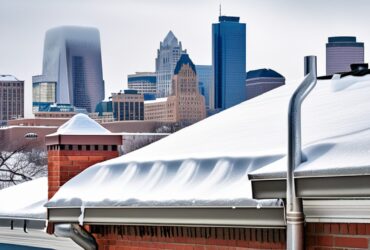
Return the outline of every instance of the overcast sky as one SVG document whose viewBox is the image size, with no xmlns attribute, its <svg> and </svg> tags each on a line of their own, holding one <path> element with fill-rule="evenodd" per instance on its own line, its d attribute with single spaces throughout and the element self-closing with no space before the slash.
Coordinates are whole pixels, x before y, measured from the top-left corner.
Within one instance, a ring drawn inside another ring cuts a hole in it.
<svg viewBox="0 0 370 250">
<path fill-rule="evenodd" d="M 32 75 L 42 74 L 43 43 L 45 32 L 50 28 L 62 25 L 76 25 L 97 27 L 100 31 L 102 51 L 103 75 L 106 85 L 106 95 L 124 88 L 127 80 L 127 75 L 139 71 L 154 71 L 156 53 L 160 42 L 171 29 L 187 50 L 194 64 L 211 64 L 211 24 L 217 22 L 220 2 L 222 5 L 222 15 L 241 16 L 241 22 L 247 23 L 247 70 L 262 68 L 272 68 L 285 76 L 288 81 L 303 76 L 303 56 L 312 54 L 318 56 L 318 74 L 325 74 L 325 45 L 328 36 L 343 35 L 357 36 L 358 40 L 365 43 L 365 61 L 369 61 L 367 46 L 370 42 L 369 22 L 370 1 L 366 0 L 232 0 L 66 0 L 0 0 L 0 74 L 12 74 L 26 82 L 26 115 L 31 114 L 31 93 Z"/>
</svg>

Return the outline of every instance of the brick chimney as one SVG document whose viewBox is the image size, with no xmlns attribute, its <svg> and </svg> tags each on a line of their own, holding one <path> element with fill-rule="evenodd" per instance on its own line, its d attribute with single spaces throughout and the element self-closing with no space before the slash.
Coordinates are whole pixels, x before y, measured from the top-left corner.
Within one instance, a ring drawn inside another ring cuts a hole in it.
<svg viewBox="0 0 370 250">
<path fill-rule="evenodd" d="M 97 163 L 114 158 L 119 156 L 118 145 L 122 145 L 122 136 L 113 134 L 109 131 L 93 120 L 86 115 L 82 114 L 77 114 L 58 129 L 56 133 L 49 135 L 45 137 L 48 153 L 48 200 L 54 195 L 63 184 L 87 168 Z"/>
</svg>

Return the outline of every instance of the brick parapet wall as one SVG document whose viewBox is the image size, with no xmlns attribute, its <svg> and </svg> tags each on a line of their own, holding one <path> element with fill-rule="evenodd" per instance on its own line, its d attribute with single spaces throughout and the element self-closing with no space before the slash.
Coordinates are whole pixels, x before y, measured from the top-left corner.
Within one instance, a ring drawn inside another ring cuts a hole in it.
<svg viewBox="0 0 370 250">
<path fill-rule="evenodd" d="M 49 148 L 48 153 L 48 198 L 50 199 L 59 189 L 62 185 L 75 176 L 80 173 L 87 168 L 97 163 L 114 158 L 119 156 L 118 150 L 108 150 L 112 148 L 108 148 L 107 150 L 61 150 L 60 148 L 54 149 Z"/>
<path fill-rule="evenodd" d="M 306 225 L 306 249 L 310 250 L 327 249 L 334 249 L 338 250 L 351 249 L 370 249 L 369 243 L 370 241 L 370 224 L 360 223 L 310 223 Z"/>
<path fill-rule="evenodd" d="M 117 226 L 91 225 L 90 229 L 98 243 L 100 250 L 147 249 L 200 249 L 204 250 L 245 249 L 285 249 L 285 230 L 281 229 L 259 229 L 237 228 L 192 227 L 160 226 Z"/>
</svg>

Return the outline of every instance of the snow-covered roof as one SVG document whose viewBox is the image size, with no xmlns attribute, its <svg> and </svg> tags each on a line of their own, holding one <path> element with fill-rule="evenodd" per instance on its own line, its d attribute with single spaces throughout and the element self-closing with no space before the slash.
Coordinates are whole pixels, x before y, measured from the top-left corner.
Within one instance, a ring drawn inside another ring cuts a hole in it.
<svg viewBox="0 0 370 250">
<path fill-rule="evenodd" d="M 80 113 L 75 115 L 65 123 L 61 126 L 59 128 L 55 134 L 68 135 L 84 135 L 107 134 L 111 134 L 111 132 L 92 119 L 87 115 L 85 114 Z"/>
<path fill-rule="evenodd" d="M 154 100 L 149 100 L 143 102 L 146 104 L 157 103 L 162 102 L 166 102 L 167 101 L 167 97 L 163 97 L 161 98 L 157 98 Z"/>
<path fill-rule="evenodd" d="M 368 97 L 370 93 L 370 74 L 362 77 L 349 76 L 342 78 L 335 76 L 329 81 L 319 81 L 319 84 L 325 84 L 329 86 L 333 94 L 332 98 L 321 101 L 321 107 L 317 106 L 316 122 L 310 121 L 316 118 L 312 116 L 309 121 L 302 120 L 302 126 L 303 140 L 310 136 L 309 129 L 314 130 L 313 125 L 317 126 L 315 133 L 324 133 L 328 136 L 321 135 L 322 139 L 317 139 L 303 144 L 303 153 L 305 160 L 295 171 L 295 176 L 311 176 L 334 175 L 363 174 L 370 174 L 370 139 L 370 101 Z M 285 177 L 287 164 L 285 157 L 251 173 L 252 178 L 280 178 Z M 305 118 L 310 110 L 303 109 L 303 118 Z M 317 90 L 311 94 L 319 97 Z M 309 96 L 307 103 L 315 96 Z M 309 127 L 308 122 L 314 123 Z M 325 131 L 318 131 L 323 128 Z"/>
<path fill-rule="evenodd" d="M 0 218 L 11 218 L 34 219 L 46 219 L 46 209 L 44 205 L 47 201 L 47 196 L 48 184 L 47 177 L 43 177 L 30 181 L 29 181 L 13 186 L 0 190 L 0 199 L 1 203 L 0 210 Z"/>
<path fill-rule="evenodd" d="M 300 81 L 293 84 L 288 84 L 208 118 L 145 147 L 123 156 L 101 163 L 89 168 L 64 185 L 51 200 L 48 206 L 62 206 L 87 204 L 97 206 L 111 205 L 172 204 L 182 204 L 184 200 L 195 204 L 202 203 L 205 198 L 209 201 L 222 201 L 217 205 L 235 203 L 239 200 L 246 201 L 252 197 L 251 189 L 247 174 L 257 169 L 270 165 L 280 169 L 286 169 L 287 135 L 287 118 L 288 104 L 291 96 Z M 320 167 L 340 164 L 339 160 L 346 157 L 349 167 L 367 164 L 369 155 L 362 153 L 363 144 L 370 144 L 370 140 L 365 139 L 358 143 L 356 139 L 370 137 L 370 76 L 363 77 L 347 77 L 340 80 L 318 81 L 317 85 L 302 105 L 302 142 L 308 161 L 312 163 L 321 158 Z M 346 155 L 336 156 L 346 151 Z M 351 152 L 346 150 L 353 146 Z M 277 202 L 269 202 L 275 206 Z M 255 200 L 249 204 L 256 204 Z"/>
<path fill-rule="evenodd" d="M 11 75 L 0 75 L 0 81 L 19 81 L 15 76 Z"/>
</svg>

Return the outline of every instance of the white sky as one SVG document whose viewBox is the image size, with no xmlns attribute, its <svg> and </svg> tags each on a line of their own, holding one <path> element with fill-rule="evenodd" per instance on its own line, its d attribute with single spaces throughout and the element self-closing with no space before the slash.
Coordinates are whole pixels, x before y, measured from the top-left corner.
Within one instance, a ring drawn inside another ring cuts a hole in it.
<svg viewBox="0 0 370 250">
<path fill-rule="evenodd" d="M 139 71 L 154 71 L 156 51 L 169 30 L 171 29 L 187 50 L 195 64 L 211 64 L 211 24 L 217 21 L 220 2 L 222 5 L 222 14 L 241 16 L 241 22 L 247 23 L 247 70 L 265 67 L 275 69 L 289 80 L 301 77 L 303 73 L 303 56 L 312 54 L 318 56 L 318 70 L 320 75 L 325 73 L 325 45 L 328 36 L 343 35 L 357 36 L 358 41 L 365 42 L 365 61 L 369 61 L 366 46 L 370 41 L 368 26 L 370 22 L 370 1 L 366 0 L 249 0 L 85 0 L 0 0 L 0 74 L 12 74 L 25 81 L 26 89 L 26 116 L 31 114 L 32 90 L 32 75 L 42 74 L 43 43 L 45 32 L 50 28 L 62 25 L 76 25 L 97 27 L 100 31 L 102 48 L 103 74 L 106 85 L 106 95 L 124 88 L 127 80 L 127 75 Z"/>
</svg>

